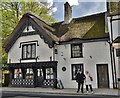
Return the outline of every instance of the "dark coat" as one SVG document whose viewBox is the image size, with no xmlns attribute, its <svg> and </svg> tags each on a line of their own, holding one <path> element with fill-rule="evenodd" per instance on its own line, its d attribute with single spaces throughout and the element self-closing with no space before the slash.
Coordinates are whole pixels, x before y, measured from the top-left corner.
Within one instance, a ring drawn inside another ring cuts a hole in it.
<svg viewBox="0 0 120 98">
<path fill-rule="evenodd" d="M 85 78 L 86 78 L 84 74 L 83 73 L 79 74 L 81 73 L 77 73 L 76 78 L 76 82 L 80 83 L 84 83 Z"/>
</svg>

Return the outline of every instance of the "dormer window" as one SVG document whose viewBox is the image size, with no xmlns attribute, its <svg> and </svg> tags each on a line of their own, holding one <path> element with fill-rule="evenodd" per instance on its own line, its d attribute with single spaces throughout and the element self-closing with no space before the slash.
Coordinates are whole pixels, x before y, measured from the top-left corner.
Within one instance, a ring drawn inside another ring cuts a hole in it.
<svg viewBox="0 0 120 98">
<path fill-rule="evenodd" d="M 32 43 L 30 44 L 23 44 L 22 47 L 22 59 L 31 59 L 36 58 L 36 43 Z"/>
</svg>

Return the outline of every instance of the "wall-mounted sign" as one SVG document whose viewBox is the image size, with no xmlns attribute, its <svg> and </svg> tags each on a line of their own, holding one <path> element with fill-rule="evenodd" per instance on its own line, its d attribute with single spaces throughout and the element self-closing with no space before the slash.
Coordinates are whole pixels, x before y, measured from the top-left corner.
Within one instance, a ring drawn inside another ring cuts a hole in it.
<svg viewBox="0 0 120 98">
<path fill-rule="evenodd" d="M 66 67 L 62 67 L 62 71 L 66 71 Z"/>
</svg>

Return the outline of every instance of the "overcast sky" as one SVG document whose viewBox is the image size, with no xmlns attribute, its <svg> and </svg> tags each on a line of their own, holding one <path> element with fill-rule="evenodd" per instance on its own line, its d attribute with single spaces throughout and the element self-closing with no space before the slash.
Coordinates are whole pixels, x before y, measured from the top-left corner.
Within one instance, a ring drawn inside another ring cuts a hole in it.
<svg viewBox="0 0 120 98">
<path fill-rule="evenodd" d="M 53 17 L 58 21 L 63 21 L 64 17 L 64 4 L 66 1 L 70 2 L 69 3 L 72 7 L 72 18 L 75 18 L 84 16 L 96 13 L 105 12 L 106 10 L 106 0 L 47 0 L 45 1 L 47 2 L 51 5 L 48 6 L 54 6 L 54 10 L 53 8 L 54 13 Z"/>
</svg>

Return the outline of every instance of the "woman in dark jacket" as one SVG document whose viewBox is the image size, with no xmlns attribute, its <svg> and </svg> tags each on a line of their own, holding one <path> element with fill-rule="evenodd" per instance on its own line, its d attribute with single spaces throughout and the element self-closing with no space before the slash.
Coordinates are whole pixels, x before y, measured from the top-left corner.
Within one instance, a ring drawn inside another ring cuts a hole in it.
<svg viewBox="0 0 120 98">
<path fill-rule="evenodd" d="M 83 86 L 85 78 L 86 78 L 83 72 L 79 71 L 78 71 L 76 75 L 76 81 L 78 84 L 77 94 L 79 91 L 81 86 L 81 93 L 83 93 Z"/>
</svg>

